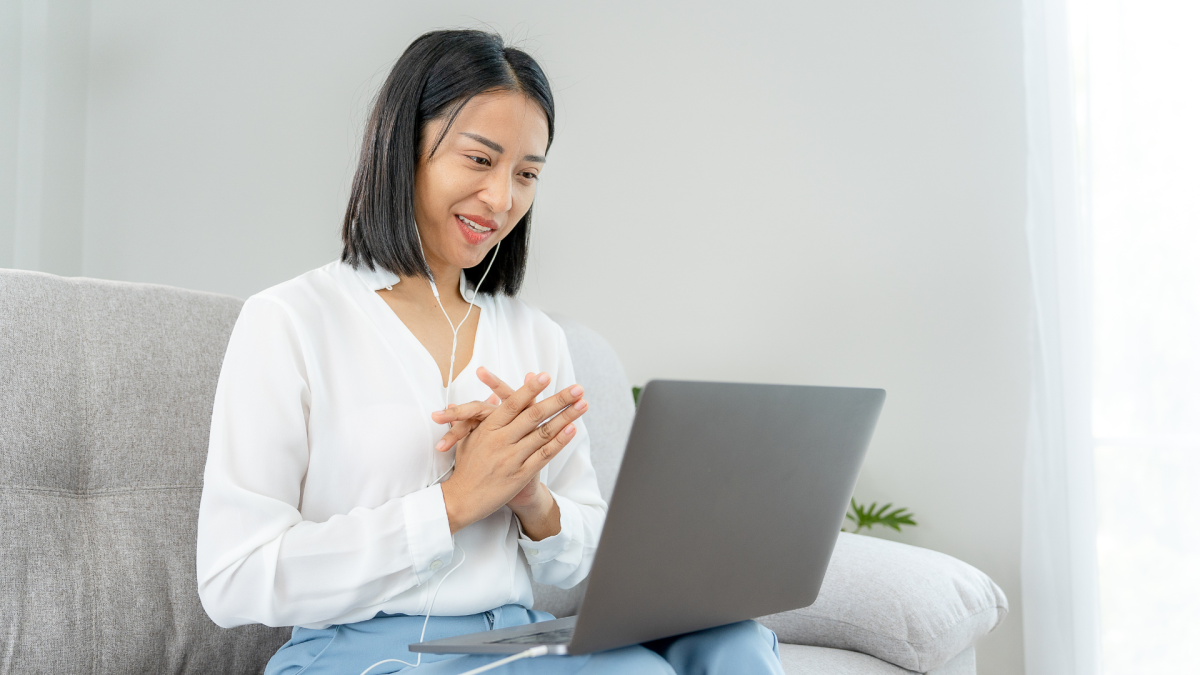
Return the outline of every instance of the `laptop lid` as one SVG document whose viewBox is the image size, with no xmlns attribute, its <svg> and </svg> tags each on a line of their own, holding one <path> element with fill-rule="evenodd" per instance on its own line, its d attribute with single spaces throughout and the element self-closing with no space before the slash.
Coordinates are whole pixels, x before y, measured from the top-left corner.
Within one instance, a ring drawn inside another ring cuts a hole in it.
<svg viewBox="0 0 1200 675">
<path fill-rule="evenodd" d="M 874 389 L 653 380 L 643 389 L 569 651 L 575 655 L 620 647 L 807 606 L 816 599 L 886 393 Z"/>
</svg>

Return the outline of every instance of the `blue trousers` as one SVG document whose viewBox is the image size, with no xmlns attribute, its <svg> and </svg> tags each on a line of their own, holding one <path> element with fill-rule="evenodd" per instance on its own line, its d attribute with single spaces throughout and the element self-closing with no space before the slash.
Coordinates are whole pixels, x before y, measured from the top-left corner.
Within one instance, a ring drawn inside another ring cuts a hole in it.
<svg viewBox="0 0 1200 675">
<path fill-rule="evenodd" d="M 545 675 L 567 673 L 582 675 L 708 675 L 761 674 L 783 675 L 775 633 L 755 622 L 745 621 L 650 643 L 582 656 L 548 656 L 519 660 L 492 670 L 489 675 Z M 407 650 L 407 645 L 418 641 L 425 616 L 380 614 L 373 619 L 316 630 L 294 627 L 291 638 L 269 661 L 264 675 L 360 675 L 373 664 L 390 658 L 416 664 L 418 655 Z M 424 639 L 431 640 L 549 620 L 555 617 L 513 604 L 469 616 L 431 616 Z M 423 675 L 456 675 L 503 658 L 495 655 L 447 655 L 423 654 L 418 668 L 393 661 L 376 666 L 367 675 L 414 672 Z"/>
</svg>

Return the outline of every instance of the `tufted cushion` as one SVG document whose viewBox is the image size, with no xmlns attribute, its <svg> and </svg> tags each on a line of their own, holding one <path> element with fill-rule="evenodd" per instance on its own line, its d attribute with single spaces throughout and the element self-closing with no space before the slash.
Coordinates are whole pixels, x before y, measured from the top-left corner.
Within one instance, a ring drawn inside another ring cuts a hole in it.
<svg viewBox="0 0 1200 675">
<path fill-rule="evenodd" d="M 40 273 L 0 270 L 0 511 L 3 515 L 0 549 L 0 632 L 5 637 L 3 659 L 7 672 L 183 673 L 256 672 L 288 636 L 287 630 L 250 626 L 225 631 L 211 623 L 198 602 L 195 575 L 195 529 L 214 390 L 228 337 L 242 302 L 233 298 L 158 286 L 55 277 Z"/>
<path fill-rule="evenodd" d="M 817 600 L 811 606 L 758 619 L 786 642 L 862 652 L 909 670 L 924 673 L 946 664 L 999 624 L 1009 611 L 1004 592 L 986 575 L 966 563 L 942 553 L 870 537 L 843 533 L 839 538 Z"/>
</svg>

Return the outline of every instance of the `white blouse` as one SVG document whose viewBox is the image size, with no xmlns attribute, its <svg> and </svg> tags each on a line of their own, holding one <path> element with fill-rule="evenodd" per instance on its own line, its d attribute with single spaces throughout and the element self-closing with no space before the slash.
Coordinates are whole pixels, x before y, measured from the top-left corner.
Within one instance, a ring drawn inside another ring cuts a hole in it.
<svg viewBox="0 0 1200 675">
<path fill-rule="evenodd" d="M 561 512 L 561 533 L 536 542 L 525 537 L 507 506 L 451 536 L 439 477 L 451 467 L 454 450 L 439 454 L 433 447 L 449 427 L 432 422 L 431 413 L 445 406 L 441 372 L 430 354 L 375 291 L 399 280 L 394 274 L 335 262 L 250 297 L 233 328 L 217 386 L 198 522 L 197 575 L 201 602 L 214 623 L 226 627 L 251 623 L 318 628 L 369 619 L 379 613 L 466 615 L 512 603 L 533 606 L 531 579 L 566 588 L 578 583 L 588 574 L 606 512 L 590 459 L 588 433 L 579 420 L 575 437 L 541 473 Z M 480 317 L 471 361 L 451 385 L 451 403 L 485 399 L 492 393 L 474 374 L 480 364 L 514 387 L 522 383 L 525 373 L 546 371 L 553 377 L 546 396 L 576 382 L 564 332 L 548 316 L 513 297 L 480 295 Z M 452 568 L 434 603 L 433 590 Z M 468 298 L 465 277 L 459 285 Z"/>
</svg>

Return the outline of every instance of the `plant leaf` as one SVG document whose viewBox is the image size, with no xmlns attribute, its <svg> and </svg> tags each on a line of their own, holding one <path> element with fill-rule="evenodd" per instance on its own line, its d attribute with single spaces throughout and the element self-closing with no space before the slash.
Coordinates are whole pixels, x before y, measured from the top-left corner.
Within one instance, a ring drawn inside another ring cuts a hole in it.
<svg viewBox="0 0 1200 675">
<path fill-rule="evenodd" d="M 852 497 L 850 506 L 852 510 L 845 515 L 855 526 L 854 533 L 864 529 L 869 530 L 877 525 L 893 529 L 900 532 L 903 525 L 913 526 L 917 525 L 911 513 L 904 507 L 893 507 L 893 503 L 889 502 L 880 506 L 876 501 L 866 506 L 860 504 Z"/>
</svg>

